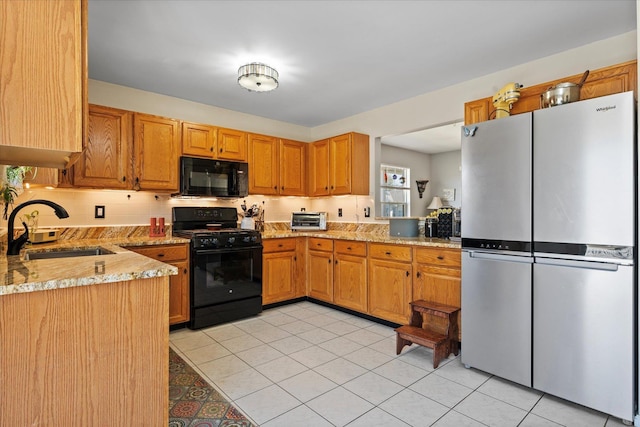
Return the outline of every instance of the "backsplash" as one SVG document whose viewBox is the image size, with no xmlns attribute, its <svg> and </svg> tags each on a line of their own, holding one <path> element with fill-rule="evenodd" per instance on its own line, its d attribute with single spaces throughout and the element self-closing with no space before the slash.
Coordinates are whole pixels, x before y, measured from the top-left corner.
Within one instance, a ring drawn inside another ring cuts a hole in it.
<svg viewBox="0 0 640 427">
<path fill-rule="evenodd" d="M 20 228 L 19 216 L 39 210 L 39 227 L 56 228 L 126 226 L 141 225 L 148 226 L 150 217 L 163 218 L 168 226 L 171 222 L 171 208 L 175 206 L 212 206 L 235 207 L 241 213 L 240 206 L 245 199 L 248 205 L 257 204 L 265 209 L 265 223 L 276 222 L 289 222 L 293 211 L 298 211 L 304 208 L 308 211 L 327 211 L 329 222 L 362 223 L 386 223 L 386 221 L 376 221 L 374 217 L 364 218 L 364 208 L 369 207 L 374 210 L 374 198 L 367 196 L 342 196 L 318 198 L 298 197 L 251 196 L 243 199 L 226 200 L 184 199 L 171 198 L 168 194 L 114 190 L 92 190 L 35 188 L 26 190 L 18 198 L 14 206 L 32 199 L 46 199 L 58 203 L 68 211 L 70 217 L 62 220 L 57 218 L 52 209 L 46 206 L 30 205 L 19 212 L 15 227 Z M 104 206 L 105 218 L 95 218 L 96 206 Z M 6 228 L 7 220 L 0 220 L 0 227 Z M 338 209 L 342 209 L 342 217 L 338 217 Z"/>
</svg>

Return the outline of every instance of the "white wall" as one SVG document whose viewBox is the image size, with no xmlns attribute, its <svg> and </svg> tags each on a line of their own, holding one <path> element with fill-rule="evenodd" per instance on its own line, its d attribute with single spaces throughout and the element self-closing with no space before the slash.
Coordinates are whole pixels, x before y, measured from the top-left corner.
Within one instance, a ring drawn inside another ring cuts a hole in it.
<svg viewBox="0 0 640 427">
<path fill-rule="evenodd" d="M 431 155 L 387 145 L 381 145 L 381 163 L 410 168 L 410 186 L 411 190 L 410 201 L 411 202 L 409 216 L 416 217 L 423 217 L 427 215 L 426 207 L 431 200 L 432 184 Z M 429 180 L 422 199 L 420 198 L 415 181 L 424 179 Z M 380 169 L 378 165 L 372 174 L 379 178 Z M 379 192 L 380 182 L 376 177 L 376 191 Z"/>
<path fill-rule="evenodd" d="M 304 141 L 311 141 L 351 131 L 361 132 L 371 136 L 371 196 L 351 196 L 320 199 L 252 196 L 246 199 L 251 203 L 265 201 L 267 221 L 287 221 L 291 211 L 303 208 L 328 211 L 330 220 L 353 221 L 375 221 L 374 217 L 364 219 L 363 210 L 366 205 L 374 209 L 373 192 L 375 188 L 374 176 L 380 157 L 380 147 L 375 144 L 376 137 L 409 132 L 463 119 L 465 102 L 489 96 L 511 80 L 529 86 L 568 75 L 579 74 L 586 69 L 595 69 L 636 59 L 638 34 L 634 31 L 628 33 L 455 85 L 311 129 L 165 96 L 93 80 L 89 81 L 89 101 L 93 103 L 187 120 L 279 136 Z M 49 190 L 27 191 L 18 199 L 18 203 L 34 198 L 46 198 L 59 202 L 68 209 L 71 216 L 63 225 L 147 224 L 149 216 L 163 216 L 169 219 L 171 206 L 178 203 L 214 204 L 218 202 L 202 201 L 176 201 L 161 195 L 157 201 L 153 194 L 121 191 Z M 54 226 L 62 224 L 47 207 L 41 207 L 41 226 Z M 92 217 L 95 204 L 106 205 L 106 220 L 97 220 Z M 337 208 L 343 208 L 343 218 L 337 218 Z M 232 202 L 219 202 L 223 206 Z M 233 204 L 239 206 L 241 200 Z"/>
<path fill-rule="evenodd" d="M 462 188 L 461 171 L 461 150 L 431 155 L 431 171 L 432 181 L 427 185 L 431 186 L 432 194 L 442 196 L 444 189 L 455 189 L 455 199 L 447 204 L 456 207 L 461 207 Z"/>
</svg>

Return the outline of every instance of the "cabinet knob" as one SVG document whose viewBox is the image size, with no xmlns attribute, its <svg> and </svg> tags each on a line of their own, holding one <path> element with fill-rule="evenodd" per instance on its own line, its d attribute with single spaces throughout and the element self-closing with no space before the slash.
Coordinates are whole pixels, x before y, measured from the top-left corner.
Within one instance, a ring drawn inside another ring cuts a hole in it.
<svg viewBox="0 0 640 427">
<path fill-rule="evenodd" d="M 283 186 L 282 185 L 281 190 L 284 190 L 286 188 Z"/>
<path fill-rule="evenodd" d="M 329 187 L 325 186 L 325 190 L 328 190 L 328 188 Z"/>
<path fill-rule="evenodd" d="M 294 261 L 297 261 L 297 256 L 294 256 L 293 260 L 294 258 Z"/>
<path fill-rule="evenodd" d="M 331 259 L 328 259 L 328 263 L 331 264 L 332 260 L 331 262 Z"/>
<path fill-rule="evenodd" d="M 277 186 L 272 187 L 275 189 L 273 190 L 277 190 Z"/>
<path fill-rule="evenodd" d="M 440 255 L 438 256 L 437 257 L 438 260 L 442 260 L 445 258 L 441 255 Z"/>
<path fill-rule="evenodd" d="M 221 149 L 220 147 L 219 152 L 222 153 L 223 151 L 222 147 Z"/>
<path fill-rule="evenodd" d="M 335 260 L 335 264 L 337 265 L 338 264 L 338 260 Z"/>
<path fill-rule="evenodd" d="M 420 272 L 418 271 L 416 275 L 418 279 L 419 277 L 420 279 Z"/>
<path fill-rule="evenodd" d="M 165 254 L 164 253 L 160 253 L 156 255 L 160 258 L 161 258 L 165 256 Z"/>
<path fill-rule="evenodd" d="M 187 274 L 188 272 L 189 271 L 185 268 L 183 271 L 183 274 Z"/>
<path fill-rule="evenodd" d="M 334 188 L 334 186 L 331 186 L 332 191 Z"/>
<path fill-rule="evenodd" d="M 388 256 L 392 255 L 391 254 L 391 252 L 388 251 L 384 253 L 387 255 Z"/>
<path fill-rule="evenodd" d="M 126 182 L 126 176 L 123 176 L 122 178 L 122 182 Z"/>
<path fill-rule="evenodd" d="M 409 277 L 410 275 L 409 271 L 406 271 L 406 277 Z"/>
<path fill-rule="evenodd" d="M 211 148 L 210 146 L 210 151 L 213 152 L 214 150 L 213 145 Z"/>
</svg>

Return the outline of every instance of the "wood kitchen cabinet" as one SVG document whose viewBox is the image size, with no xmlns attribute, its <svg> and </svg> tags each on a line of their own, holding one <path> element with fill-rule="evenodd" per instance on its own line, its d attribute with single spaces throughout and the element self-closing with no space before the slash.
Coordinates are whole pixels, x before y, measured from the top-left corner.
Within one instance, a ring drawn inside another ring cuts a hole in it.
<svg viewBox="0 0 640 427">
<path fill-rule="evenodd" d="M 307 277 L 308 295 L 313 298 L 327 302 L 334 302 L 334 287 L 333 240 L 329 239 L 315 238 L 309 237 L 308 242 Z"/>
<path fill-rule="evenodd" d="M 0 90 L 0 164 L 30 165 L 36 157 L 40 166 L 63 167 L 71 154 L 81 152 L 87 101 L 87 0 L 52 0 L 48 1 L 0 1 Z M 25 148 L 44 150 L 34 155 L 33 151 Z"/>
<path fill-rule="evenodd" d="M 168 360 L 169 328 L 167 321 L 167 277 L 161 276 L 115 282 L 3 295 L 0 299 L 0 396 L 2 403 L 0 426 L 56 426 L 131 425 L 131 420 L 144 420 L 145 425 L 168 426 L 169 382 Z"/>
<path fill-rule="evenodd" d="M 189 244 L 177 244 L 175 245 L 142 246 L 126 247 L 129 250 L 154 259 L 174 266 L 178 268 L 178 274 L 170 276 L 169 291 L 169 325 L 184 323 L 190 320 L 189 298 L 190 288 L 189 255 Z"/>
<path fill-rule="evenodd" d="M 373 316 L 400 324 L 408 324 L 411 313 L 410 304 L 412 297 L 412 250 L 411 246 L 369 243 L 369 279 L 368 312 Z"/>
<path fill-rule="evenodd" d="M 307 143 L 254 134 L 249 134 L 248 138 L 249 150 L 249 194 L 297 196 L 302 196 L 306 195 L 305 173 L 306 165 L 305 151 Z"/>
<path fill-rule="evenodd" d="M 309 196 L 315 196 L 356 194 L 369 195 L 369 135 L 350 133 L 311 143 L 309 147 Z"/>
<path fill-rule="evenodd" d="M 459 249 L 442 248 L 414 247 L 414 259 L 413 300 L 423 300 L 461 308 L 461 253 Z M 446 319 L 434 316 L 425 320 L 429 323 L 431 328 L 441 333 L 446 330 Z M 462 313 L 458 312 L 458 325 L 461 325 L 460 319 Z"/>
<path fill-rule="evenodd" d="M 217 152 L 215 158 L 220 159 L 247 162 L 247 135 L 245 132 L 237 130 L 222 128 L 217 128 Z"/>
<path fill-rule="evenodd" d="M 177 191 L 179 183 L 178 175 L 180 146 L 181 140 L 180 124 L 178 120 L 139 113 L 134 113 L 134 142 L 133 149 L 134 167 L 133 190 L 146 190 Z"/>
<path fill-rule="evenodd" d="M 73 186 L 82 187 L 120 189 L 132 188 L 132 164 L 131 159 L 132 153 L 131 149 L 133 140 L 133 112 L 95 105 L 89 105 L 89 118 L 86 137 L 83 152 L 76 164 L 71 169 L 73 176 Z"/>
<path fill-rule="evenodd" d="M 580 91 L 580 99 L 584 100 L 627 91 L 634 91 L 637 99 L 637 60 L 627 62 L 591 71 Z M 540 96 L 551 87 L 559 83 L 567 82 L 578 83 L 583 73 L 570 76 L 520 89 L 520 97 L 513 105 L 511 112 L 512 115 L 533 111 L 541 108 L 540 101 Z M 495 118 L 492 96 L 465 103 L 465 124 L 467 125 L 484 121 Z"/>
<path fill-rule="evenodd" d="M 210 158 L 215 157 L 217 152 L 217 129 L 213 126 L 188 122 L 182 122 L 182 155 Z"/>
<path fill-rule="evenodd" d="M 263 250 L 262 283 L 263 289 L 262 293 L 263 305 L 289 300 L 300 296 L 300 288 L 299 281 L 301 268 L 300 264 L 303 260 L 299 260 L 299 245 L 298 238 L 283 238 L 279 239 L 267 239 L 263 240 Z"/>
<path fill-rule="evenodd" d="M 334 292 L 333 296 L 334 303 L 340 306 L 364 313 L 366 313 L 368 306 L 367 302 L 368 298 L 367 261 L 367 246 L 365 242 L 334 240 Z"/>
</svg>

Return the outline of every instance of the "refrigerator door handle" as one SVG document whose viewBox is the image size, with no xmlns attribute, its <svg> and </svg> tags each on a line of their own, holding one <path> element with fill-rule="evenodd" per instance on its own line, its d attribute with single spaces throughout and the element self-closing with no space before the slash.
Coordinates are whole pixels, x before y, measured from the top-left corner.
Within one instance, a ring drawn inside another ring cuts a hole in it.
<svg viewBox="0 0 640 427">
<path fill-rule="evenodd" d="M 492 253 L 473 251 L 468 251 L 469 255 L 471 258 L 491 260 L 499 261 L 514 262 L 524 263 L 529 264 L 533 263 L 533 257 L 524 256 L 508 255 L 504 254 Z"/>
<path fill-rule="evenodd" d="M 612 271 L 617 271 L 619 264 L 613 263 L 598 262 L 586 261 L 582 261 L 566 259 L 547 258 L 543 258 L 535 257 L 535 264 L 540 264 L 556 266 L 571 267 L 577 268 L 597 270 Z"/>
</svg>

